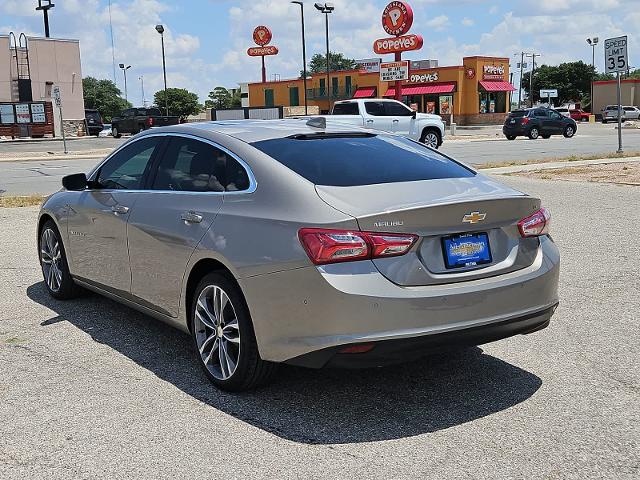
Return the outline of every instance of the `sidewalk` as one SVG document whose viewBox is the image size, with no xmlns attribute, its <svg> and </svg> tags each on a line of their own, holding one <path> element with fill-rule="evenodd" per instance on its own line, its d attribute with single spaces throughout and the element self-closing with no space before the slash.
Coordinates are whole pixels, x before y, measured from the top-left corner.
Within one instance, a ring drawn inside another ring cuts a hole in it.
<svg viewBox="0 0 640 480">
<path fill-rule="evenodd" d="M 37 161 L 60 160 L 71 160 L 92 159 L 105 157 L 114 150 L 112 148 L 85 150 L 65 153 L 63 152 L 22 152 L 18 153 L 12 152 L 0 152 L 0 162 L 14 162 Z"/>
<path fill-rule="evenodd" d="M 569 167 L 575 167 L 595 165 L 615 164 L 626 163 L 633 163 L 640 162 L 640 156 L 638 157 L 612 158 L 588 160 L 582 160 L 559 162 L 533 163 L 503 167 L 485 168 L 478 168 L 483 174 L 511 174 L 515 173 L 536 171 L 557 169 Z"/>
</svg>

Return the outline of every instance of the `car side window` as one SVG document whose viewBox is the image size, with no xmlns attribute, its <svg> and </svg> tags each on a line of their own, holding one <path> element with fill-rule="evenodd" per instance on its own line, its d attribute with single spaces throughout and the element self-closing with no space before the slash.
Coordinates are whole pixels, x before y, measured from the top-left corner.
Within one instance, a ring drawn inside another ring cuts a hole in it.
<svg viewBox="0 0 640 480">
<path fill-rule="evenodd" d="M 365 109 L 367 113 L 368 114 L 372 116 L 384 116 L 386 115 L 384 105 L 382 102 L 365 102 Z"/>
<path fill-rule="evenodd" d="M 141 189 L 143 185 L 143 180 L 154 152 L 160 143 L 162 139 L 161 137 L 150 137 L 135 142 L 123 148 L 102 165 L 97 176 L 97 181 L 100 188 L 111 189 L 136 190 Z"/>
<path fill-rule="evenodd" d="M 386 115 L 391 116 L 413 116 L 413 111 L 401 104 L 394 102 L 384 102 L 385 109 Z"/>
<path fill-rule="evenodd" d="M 563 117 L 560 113 L 556 112 L 550 112 L 550 114 L 551 118 L 555 120 L 562 119 Z"/>
<path fill-rule="evenodd" d="M 541 109 L 537 109 L 539 110 L 535 110 L 534 115 L 536 117 L 544 118 L 548 117 L 548 115 L 546 111 Z"/>
<path fill-rule="evenodd" d="M 250 183 L 248 174 L 244 167 L 234 158 L 226 152 L 207 143 L 190 138 L 176 136 L 171 138 L 170 142 L 159 163 L 156 175 L 152 186 L 153 190 L 200 192 L 220 192 L 243 191 L 249 189 Z"/>
<path fill-rule="evenodd" d="M 358 104 L 354 102 L 350 102 L 346 103 L 335 103 L 332 114 L 335 115 L 358 115 L 359 111 Z"/>
</svg>

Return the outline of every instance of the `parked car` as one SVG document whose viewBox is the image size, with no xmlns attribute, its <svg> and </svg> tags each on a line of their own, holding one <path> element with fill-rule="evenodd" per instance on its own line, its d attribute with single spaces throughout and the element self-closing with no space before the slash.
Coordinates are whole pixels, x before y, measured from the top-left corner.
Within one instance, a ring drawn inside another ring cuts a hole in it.
<svg viewBox="0 0 640 480">
<path fill-rule="evenodd" d="M 157 127 L 173 125 L 177 125 L 180 119 L 176 116 L 166 116 L 162 114 L 159 108 L 151 107 L 153 108 L 131 108 L 123 111 L 120 116 L 112 118 L 112 133 L 115 138 L 120 138 L 121 134 L 125 133 L 129 133 L 133 134 L 142 132 L 152 127 Z"/>
<path fill-rule="evenodd" d="M 554 135 L 563 135 L 567 138 L 573 137 L 577 130 L 577 125 L 574 119 L 565 117 L 556 111 L 548 108 L 531 108 L 523 110 L 517 110 L 509 113 L 503 126 L 503 132 L 507 139 L 512 140 L 519 136 L 526 136 L 532 139 L 536 139 L 540 137 L 547 139 Z"/>
<path fill-rule="evenodd" d="M 104 124 L 103 130 L 97 135 L 100 137 L 107 137 L 112 136 L 112 125 L 110 124 Z"/>
<path fill-rule="evenodd" d="M 570 117 L 577 122 L 589 121 L 590 117 L 590 113 L 584 111 L 580 109 L 571 109 L 570 112 Z"/>
<path fill-rule="evenodd" d="M 569 118 L 570 116 L 570 111 L 568 108 L 564 107 L 561 107 L 552 109 L 564 116 Z"/>
<path fill-rule="evenodd" d="M 607 105 L 602 111 L 602 123 L 606 123 L 609 121 L 618 121 L 618 105 Z M 622 106 L 622 117 L 621 119 L 623 122 L 629 120 L 636 120 L 640 118 L 640 108 L 633 106 Z"/>
<path fill-rule="evenodd" d="M 442 144 L 445 134 L 445 127 L 441 117 L 437 115 L 418 113 L 414 111 L 401 102 L 389 99 L 355 99 L 336 102 L 333 107 L 331 115 L 326 117 L 333 122 L 337 121 L 345 124 L 398 134 L 426 144 L 433 148 L 437 148 Z"/>
<path fill-rule="evenodd" d="M 87 129 L 87 133 L 92 136 L 98 136 L 103 128 L 103 120 L 101 115 L 98 110 L 92 109 L 85 109 L 85 118 Z"/>
<path fill-rule="evenodd" d="M 192 336 L 198 362 L 217 387 L 241 391 L 266 382 L 279 362 L 317 368 L 328 366 L 373 366 L 416 359 L 438 346 L 475 345 L 547 327 L 558 303 L 559 252 L 549 234 L 550 216 L 539 199 L 526 195 L 430 148 L 403 137 L 355 127 L 292 119 L 227 121 L 159 128 L 134 136 L 89 172 L 64 177 L 62 190 L 49 197 L 41 208 L 37 229 L 39 259 L 47 291 L 56 299 L 72 299 L 83 286 L 180 328 Z"/>
</svg>

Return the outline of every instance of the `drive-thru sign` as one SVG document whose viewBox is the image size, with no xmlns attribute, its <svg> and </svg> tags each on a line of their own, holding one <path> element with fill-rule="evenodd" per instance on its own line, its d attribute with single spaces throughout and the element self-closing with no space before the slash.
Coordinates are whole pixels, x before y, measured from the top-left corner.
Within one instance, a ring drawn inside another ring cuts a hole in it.
<svg viewBox="0 0 640 480">
<path fill-rule="evenodd" d="M 622 36 L 604 40 L 605 58 L 605 69 L 606 73 L 617 73 L 617 92 L 618 114 L 618 140 L 619 144 L 618 153 L 623 153 L 622 142 L 622 130 L 621 126 L 622 122 L 621 89 L 621 74 L 629 70 L 628 58 L 628 41 L 627 36 Z"/>
</svg>

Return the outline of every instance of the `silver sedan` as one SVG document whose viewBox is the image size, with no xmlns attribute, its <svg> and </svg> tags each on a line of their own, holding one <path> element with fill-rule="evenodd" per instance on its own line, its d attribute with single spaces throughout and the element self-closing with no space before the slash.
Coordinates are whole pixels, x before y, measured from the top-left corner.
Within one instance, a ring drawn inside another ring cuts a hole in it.
<svg viewBox="0 0 640 480">
<path fill-rule="evenodd" d="M 327 366 L 374 366 L 414 359 L 443 346 L 474 345 L 546 328 L 558 302 L 559 252 L 549 234 L 550 216 L 539 200 L 506 186 L 426 146 L 398 136 L 341 126 L 327 126 L 324 119 L 204 123 L 160 128 L 136 135 L 89 172 L 64 177 L 62 190 L 48 198 L 42 207 L 37 228 L 38 252 L 47 290 L 55 299 L 73 299 L 82 288 L 95 291 L 191 333 L 197 357 L 208 377 L 223 390 L 245 390 L 267 382 L 281 363 L 317 368 Z"/>
</svg>

